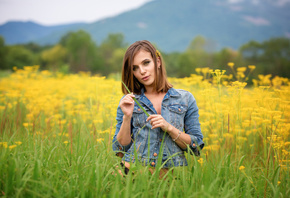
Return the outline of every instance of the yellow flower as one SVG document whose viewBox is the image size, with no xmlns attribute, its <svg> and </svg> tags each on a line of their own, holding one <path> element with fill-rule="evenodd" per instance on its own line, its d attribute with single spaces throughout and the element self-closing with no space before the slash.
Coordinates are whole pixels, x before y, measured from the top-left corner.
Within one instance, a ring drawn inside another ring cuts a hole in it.
<svg viewBox="0 0 290 198">
<path fill-rule="evenodd" d="M 101 142 L 105 139 L 103 138 L 99 138 L 95 141 L 100 142 Z"/>
<path fill-rule="evenodd" d="M 245 72 L 247 68 L 245 67 L 238 67 L 237 70 L 239 72 Z"/>
<path fill-rule="evenodd" d="M 20 141 L 16 141 L 15 144 L 20 145 L 23 143 Z"/>
<path fill-rule="evenodd" d="M 249 65 L 248 68 L 252 71 L 257 67 L 254 65 Z"/>
<path fill-rule="evenodd" d="M 229 62 L 228 65 L 229 67 L 233 68 L 234 64 L 233 62 Z"/>
<path fill-rule="evenodd" d="M 278 186 L 281 182 L 279 181 L 277 182 Z"/>
<path fill-rule="evenodd" d="M 62 142 L 65 144 L 66 144 L 70 143 L 67 141 Z"/>
<path fill-rule="evenodd" d="M 201 165 L 202 166 L 204 162 L 203 158 L 200 158 L 198 161 Z"/>
<path fill-rule="evenodd" d="M 25 127 L 28 127 L 29 125 L 29 123 L 23 123 L 24 128 Z"/>
<path fill-rule="evenodd" d="M 16 147 L 18 146 L 16 145 L 12 145 L 10 146 L 9 147 L 10 151 L 11 150 Z"/>
<path fill-rule="evenodd" d="M 241 171 L 242 171 L 246 168 L 244 166 L 240 166 L 239 169 Z"/>
<path fill-rule="evenodd" d="M 161 56 L 161 54 L 157 49 L 156 51 L 156 56 L 159 57 Z"/>
<path fill-rule="evenodd" d="M 7 148 L 8 147 L 7 142 L 0 142 L 0 145 L 3 145 L 4 148 Z"/>
</svg>

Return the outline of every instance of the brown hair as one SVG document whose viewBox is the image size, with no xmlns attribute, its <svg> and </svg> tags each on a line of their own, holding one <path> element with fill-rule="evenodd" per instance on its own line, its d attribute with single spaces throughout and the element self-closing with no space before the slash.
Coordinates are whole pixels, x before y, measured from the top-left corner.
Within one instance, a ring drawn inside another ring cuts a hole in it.
<svg viewBox="0 0 290 198">
<path fill-rule="evenodd" d="M 154 81 L 154 88 L 158 93 L 161 92 L 166 92 L 173 86 L 168 82 L 166 72 L 165 66 L 162 60 L 162 58 L 160 54 L 156 49 L 150 42 L 146 40 L 141 40 L 143 41 L 137 41 L 130 46 L 129 47 L 126 52 L 124 56 L 123 62 L 122 73 L 122 80 L 131 92 L 132 92 L 136 94 L 141 94 L 141 90 L 145 86 L 142 84 L 134 77 L 133 72 L 133 61 L 136 54 L 141 50 L 147 51 L 147 52 L 151 53 L 151 55 L 153 59 L 155 67 L 155 71 L 156 77 Z M 122 83 L 122 91 L 124 94 L 128 94 L 128 92 Z M 160 68 L 157 68 L 157 61 L 158 57 L 160 60 Z M 158 72 L 156 71 L 159 70 Z"/>
</svg>

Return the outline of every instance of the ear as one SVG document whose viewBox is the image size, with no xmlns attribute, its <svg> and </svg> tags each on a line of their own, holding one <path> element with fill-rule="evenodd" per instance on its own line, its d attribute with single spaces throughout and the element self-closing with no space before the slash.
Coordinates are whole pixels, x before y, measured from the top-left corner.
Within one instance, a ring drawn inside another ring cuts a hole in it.
<svg viewBox="0 0 290 198">
<path fill-rule="evenodd" d="M 157 68 L 160 68 L 161 64 L 161 62 L 160 57 L 157 57 Z"/>
</svg>

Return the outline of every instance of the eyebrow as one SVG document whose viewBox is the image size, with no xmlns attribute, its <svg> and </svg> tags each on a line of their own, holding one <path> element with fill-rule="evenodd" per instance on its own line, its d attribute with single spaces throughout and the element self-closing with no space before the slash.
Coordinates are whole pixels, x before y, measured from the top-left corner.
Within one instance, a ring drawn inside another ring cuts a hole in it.
<svg viewBox="0 0 290 198">
<path fill-rule="evenodd" d="M 151 60 L 147 58 L 145 59 L 140 63 L 143 63 L 147 61 L 151 61 Z M 135 66 L 139 66 L 137 65 L 132 65 Z"/>
</svg>

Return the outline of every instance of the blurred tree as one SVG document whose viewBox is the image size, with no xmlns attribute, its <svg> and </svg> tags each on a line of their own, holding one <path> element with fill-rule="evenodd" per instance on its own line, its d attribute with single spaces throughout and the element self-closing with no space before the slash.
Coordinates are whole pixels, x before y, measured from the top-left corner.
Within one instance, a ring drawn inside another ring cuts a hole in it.
<svg viewBox="0 0 290 198">
<path fill-rule="evenodd" d="M 184 77 L 188 76 L 194 72 L 196 67 L 197 67 L 195 58 L 191 53 L 185 52 L 186 53 L 182 53 L 179 57 L 178 55 L 178 68 L 179 68 L 177 73 L 176 74 L 177 77 Z"/>
<path fill-rule="evenodd" d="M 187 51 L 192 51 L 190 52 L 199 51 L 205 51 L 206 44 L 206 40 L 203 36 L 199 35 L 195 37 L 190 43 L 187 49 Z"/>
<path fill-rule="evenodd" d="M 214 53 L 214 58 L 213 62 L 214 62 L 213 66 L 210 68 L 214 69 L 229 70 L 229 67 L 227 66 L 228 62 L 233 62 L 238 66 L 243 66 L 244 64 L 241 59 L 240 53 L 239 52 L 229 48 L 223 48 L 221 51 Z M 226 73 L 229 74 L 230 72 Z"/>
<path fill-rule="evenodd" d="M 65 61 L 67 58 L 67 51 L 62 45 L 58 44 L 56 45 L 50 49 L 45 50 L 41 53 L 41 57 L 44 62 L 46 62 L 49 68 L 55 71 L 61 66 L 65 63 Z"/>
<path fill-rule="evenodd" d="M 124 55 L 126 51 L 126 49 L 122 48 L 118 48 L 114 50 L 113 51 L 112 57 L 108 60 L 109 65 L 111 66 L 110 71 L 110 73 L 116 73 L 121 72 L 123 60 Z"/>
<path fill-rule="evenodd" d="M 267 74 L 278 75 L 282 77 L 290 78 L 290 38 L 273 38 L 268 40 L 261 43 L 255 42 L 257 41 L 252 41 L 240 47 L 240 52 L 246 63 L 252 65 L 256 65 L 257 71 L 256 73 Z"/>
<path fill-rule="evenodd" d="M 196 36 L 190 43 L 186 51 L 179 56 L 178 61 L 179 69 L 178 76 L 181 77 L 189 76 L 191 74 L 195 72 L 195 68 L 206 67 L 211 67 L 213 64 L 213 54 L 206 51 L 206 49 L 208 49 L 211 44 L 210 42 L 209 44 L 205 38 L 201 36 Z"/>
<path fill-rule="evenodd" d="M 5 41 L 3 37 L 1 35 L 0 37 L 0 68 L 1 70 L 8 69 L 6 51 Z"/>
<path fill-rule="evenodd" d="M 13 46 L 8 46 L 6 47 L 7 51 L 7 57 L 6 57 L 8 68 L 12 69 L 15 65 L 16 66 L 19 68 L 23 68 L 23 66 L 27 66 L 38 65 L 38 62 L 35 60 L 37 59 L 36 57 L 31 51 L 20 45 L 15 45 Z"/>
<path fill-rule="evenodd" d="M 116 33 L 112 34 L 108 34 L 107 38 L 102 42 L 101 47 L 110 46 L 110 48 L 115 49 L 121 48 L 125 48 L 127 45 L 124 41 L 124 35 L 121 33 Z"/>
<path fill-rule="evenodd" d="M 38 44 L 33 42 L 29 42 L 31 43 L 23 44 L 23 48 L 24 47 L 32 52 L 36 54 L 40 54 L 43 50 L 50 49 L 52 47 L 54 47 L 49 45 L 41 46 Z"/>
<path fill-rule="evenodd" d="M 66 35 L 60 40 L 60 44 L 63 44 L 64 46 L 67 50 L 68 54 L 68 58 L 71 71 L 75 72 L 82 71 L 87 71 L 94 67 L 94 64 L 96 64 L 96 56 L 97 48 L 90 35 L 86 32 L 82 30 L 80 30 L 76 32 L 71 32 Z"/>
<path fill-rule="evenodd" d="M 167 75 L 173 77 L 177 76 L 177 75 L 179 72 L 179 56 L 182 54 L 178 52 L 168 53 L 170 54 L 162 53 L 161 51 L 162 56 L 164 60 L 167 73 Z"/>
<path fill-rule="evenodd" d="M 105 76 L 112 72 L 120 72 L 123 58 L 121 58 L 121 53 L 123 53 L 122 56 L 123 57 L 125 52 L 124 49 L 127 45 L 124 41 L 124 35 L 120 33 L 115 33 L 117 34 L 109 34 L 106 39 L 102 42 L 99 48 L 101 55 L 104 59 L 104 66 L 102 72 Z"/>
</svg>

